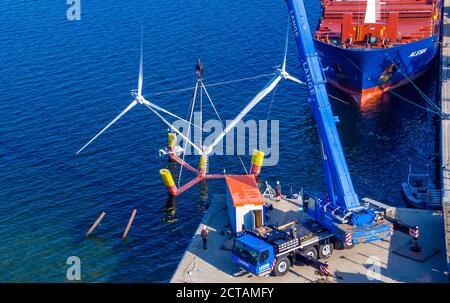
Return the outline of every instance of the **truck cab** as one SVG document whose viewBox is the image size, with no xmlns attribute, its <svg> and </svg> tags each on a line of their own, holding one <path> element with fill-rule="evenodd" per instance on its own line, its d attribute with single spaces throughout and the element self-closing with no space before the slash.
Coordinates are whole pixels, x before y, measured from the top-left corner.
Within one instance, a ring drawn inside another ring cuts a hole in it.
<svg viewBox="0 0 450 303">
<path fill-rule="evenodd" d="M 232 261 L 238 265 L 253 273 L 257 275 L 264 275 L 270 273 L 271 269 L 271 265 L 275 258 L 275 253 L 273 247 L 267 243 L 260 239 L 250 234 L 246 234 L 246 235 L 236 238 L 234 244 L 232 254 Z"/>
</svg>

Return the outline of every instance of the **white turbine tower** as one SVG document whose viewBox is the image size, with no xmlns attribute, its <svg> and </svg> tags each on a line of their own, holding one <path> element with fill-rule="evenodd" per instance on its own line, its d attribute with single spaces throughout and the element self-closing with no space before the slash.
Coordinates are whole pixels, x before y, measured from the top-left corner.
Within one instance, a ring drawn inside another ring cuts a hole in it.
<svg viewBox="0 0 450 303">
<path fill-rule="evenodd" d="M 202 149 L 196 145 L 190 140 L 185 136 L 161 115 L 160 112 L 181 120 L 187 123 L 192 124 L 184 119 L 166 110 L 147 100 L 142 96 L 143 78 L 143 25 L 142 28 L 141 34 L 140 53 L 140 60 L 139 69 L 138 86 L 137 91 L 132 92 L 132 95 L 136 98 L 107 125 L 89 141 L 79 150 L 77 151 L 77 155 L 82 151 L 116 122 L 131 109 L 138 104 L 145 106 L 161 119 L 170 129 L 176 133 L 185 140 L 189 144 L 201 154 L 202 154 Z M 199 127 L 197 125 L 193 124 L 195 127 Z"/>
</svg>

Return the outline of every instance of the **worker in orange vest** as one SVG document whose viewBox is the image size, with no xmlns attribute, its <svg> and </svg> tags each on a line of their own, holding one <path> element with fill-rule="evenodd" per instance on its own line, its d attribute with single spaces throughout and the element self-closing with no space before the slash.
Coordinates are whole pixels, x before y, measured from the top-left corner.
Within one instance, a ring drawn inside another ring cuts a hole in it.
<svg viewBox="0 0 450 303">
<path fill-rule="evenodd" d="M 281 190 L 281 186 L 279 181 L 276 181 L 276 185 L 275 190 L 276 198 L 280 198 L 282 197 Z"/>
</svg>

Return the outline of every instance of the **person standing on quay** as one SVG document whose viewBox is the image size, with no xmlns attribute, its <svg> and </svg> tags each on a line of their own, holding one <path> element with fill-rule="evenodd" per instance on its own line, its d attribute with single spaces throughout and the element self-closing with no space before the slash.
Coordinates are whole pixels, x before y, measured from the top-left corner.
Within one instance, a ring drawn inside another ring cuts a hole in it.
<svg viewBox="0 0 450 303">
<path fill-rule="evenodd" d="M 204 224 L 201 231 L 201 235 L 203 243 L 203 249 L 205 249 L 206 251 L 207 247 L 208 233 L 207 229 L 205 225 Z"/>
</svg>

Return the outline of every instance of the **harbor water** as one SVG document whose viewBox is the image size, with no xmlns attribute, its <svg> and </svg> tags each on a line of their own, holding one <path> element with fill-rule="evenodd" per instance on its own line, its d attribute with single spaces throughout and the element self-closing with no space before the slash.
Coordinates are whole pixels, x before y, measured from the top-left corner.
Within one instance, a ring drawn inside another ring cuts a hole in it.
<svg viewBox="0 0 450 303">
<path fill-rule="evenodd" d="M 224 184 L 222 180 L 209 181 L 206 188 L 196 187 L 170 202 L 159 176 L 159 168 L 168 167 L 167 159 L 159 157 L 158 150 L 167 144 L 167 128 L 148 110 L 138 105 L 77 157 L 75 152 L 131 101 L 130 90 L 137 87 L 141 19 L 144 15 L 144 77 L 143 96 L 183 117 L 187 114 L 192 91 L 169 94 L 156 93 L 195 85 L 195 64 L 200 56 L 205 65 L 204 82 L 209 84 L 271 73 L 281 61 L 287 18 L 285 2 L 248 0 L 224 1 L 139 1 L 81 1 L 81 21 L 67 21 L 65 1 L 36 1 L 30 2 L 6 0 L 0 8 L 0 34 L 2 45 L 0 52 L 0 240 L 0 282 L 66 282 L 67 258 L 74 255 L 81 259 L 81 282 L 168 282 L 214 194 L 223 192 Z M 400 191 L 401 182 L 406 180 L 410 162 L 416 170 L 425 170 L 428 163 L 432 174 L 436 156 L 434 144 L 436 132 L 431 114 L 389 94 L 375 104 L 360 109 L 332 100 L 334 111 L 340 118 L 338 126 L 351 175 L 360 198 L 367 196 L 394 206 L 404 206 Z M 278 166 L 263 167 L 261 178 L 273 183 L 279 179 L 285 192 L 290 188 L 324 190 L 319 139 L 304 88 L 292 83 L 282 82 L 274 95 L 269 95 L 246 118 L 279 120 L 280 136 Z M 232 119 L 270 78 L 262 78 L 210 87 L 209 92 L 223 119 Z M 211 158 L 210 172 L 244 173 L 237 156 L 216 156 Z M 436 73 L 431 72 L 416 83 L 431 98 L 435 98 Z M 301 76 L 295 45 L 291 38 L 288 57 L 288 72 Z M 319 0 L 305 1 L 310 23 L 314 29 L 320 15 Z M 424 102 L 411 85 L 396 92 L 424 107 Z M 83 239 L 85 233 L 103 210 L 107 214 L 90 238 Z M 138 210 L 126 242 L 120 239 L 133 209 Z M 205 106 L 205 120 L 214 118 L 212 109 Z M 330 89 L 330 93 L 345 100 L 346 96 Z M 251 160 L 247 152 L 242 161 L 248 166 Z M 182 184 L 192 176 L 184 170 Z M 187 156 L 186 161 L 198 162 L 198 157 Z"/>
</svg>

